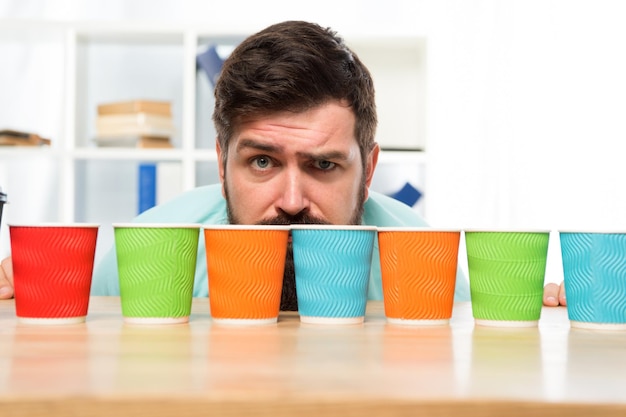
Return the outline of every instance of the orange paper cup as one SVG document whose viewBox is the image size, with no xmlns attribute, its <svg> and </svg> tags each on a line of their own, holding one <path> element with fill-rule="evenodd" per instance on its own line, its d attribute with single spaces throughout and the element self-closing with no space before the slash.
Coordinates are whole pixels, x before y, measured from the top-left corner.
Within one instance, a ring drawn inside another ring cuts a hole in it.
<svg viewBox="0 0 626 417">
<path fill-rule="evenodd" d="M 449 323 L 453 308 L 460 236 L 460 230 L 443 230 L 427 228 L 402 228 L 378 227 L 378 233 L 383 295 L 386 318 L 390 323 L 414 325 L 441 325 Z"/>
<path fill-rule="evenodd" d="M 283 278 L 289 233 L 289 226 L 259 225 L 215 225 L 213 226 L 204 226 L 210 307 L 212 319 L 216 322 L 227 324 L 267 324 L 277 322 L 280 306 Z"/>
</svg>

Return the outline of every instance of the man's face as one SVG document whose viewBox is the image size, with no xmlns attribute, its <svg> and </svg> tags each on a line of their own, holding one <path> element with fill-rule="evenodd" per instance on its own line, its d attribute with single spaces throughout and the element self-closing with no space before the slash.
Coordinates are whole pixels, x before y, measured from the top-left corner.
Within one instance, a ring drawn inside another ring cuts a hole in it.
<svg viewBox="0 0 626 417">
<path fill-rule="evenodd" d="M 350 108 L 338 102 L 331 102 L 302 113 L 287 112 L 245 121 L 231 139 L 225 166 L 220 165 L 220 176 L 223 186 L 223 193 L 228 202 L 230 223 L 247 224 L 279 224 L 302 223 L 360 224 L 363 203 L 367 197 L 367 188 L 371 182 L 378 154 L 377 147 L 368 155 L 364 172 L 358 145 L 354 136 L 355 118 Z M 218 158 L 222 155 L 218 146 Z"/>
<path fill-rule="evenodd" d="M 366 164 L 362 163 L 360 151 L 354 135 L 355 118 L 350 108 L 338 102 L 331 102 L 299 114 L 287 112 L 246 120 L 231 139 L 225 164 L 220 164 L 220 177 L 224 196 L 227 201 L 229 221 L 234 224 L 296 224 L 301 223 L 360 224 L 362 212 L 377 161 L 379 149 L 377 145 L 367 156 Z M 297 310 L 293 256 L 290 245 L 286 259 L 281 310 Z M 217 146 L 218 160 L 221 160 L 221 149 Z"/>
</svg>

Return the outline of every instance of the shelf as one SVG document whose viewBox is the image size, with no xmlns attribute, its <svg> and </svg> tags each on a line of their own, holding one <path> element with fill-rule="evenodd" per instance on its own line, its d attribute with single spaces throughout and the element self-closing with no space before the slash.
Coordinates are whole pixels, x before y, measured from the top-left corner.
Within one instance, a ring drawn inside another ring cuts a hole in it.
<svg viewBox="0 0 626 417">
<path fill-rule="evenodd" d="M 393 151 L 381 150 L 379 154 L 378 162 L 381 164 L 405 164 L 409 163 L 422 164 L 426 162 L 426 153 L 423 151 L 413 151 L 409 150 L 405 151 Z"/>
<path fill-rule="evenodd" d="M 217 156 L 215 151 L 205 150 L 194 150 L 191 154 L 179 149 L 147 149 L 125 148 L 83 148 L 74 150 L 70 154 L 72 158 L 79 160 L 127 160 L 146 161 L 150 160 L 165 161 L 181 161 L 184 159 L 188 159 L 196 161 L 217 161 Z"/>
<path fill-rule="evenodd" d="M 365 36 L 346 37 L 346 42 L 360 59 L 368 68 L 375 84 L 378 121 L 376 140 L 382 148 L 414 150 L 424 149 L 426 142 L 426 96 L 427 38 L 423 36 L 402 37 L 390 36 L 383 37 Z"/>
<path fill-rule="evenodd" d="M 186 153 L 179 149 L 147 149 L 125 148 L 83 148 L 77 149 L 71 152 L 71 156 L 75 159 L 82 160 L 130 160 L 145 161 L 149 160 L 170 161 L 179 161 L 183 159 Z"/>
<path fill-rule="evenodd" d="M 46 81 L 45 85 L 60 85 L 62 106 L 57 109 L 59 118 L 50 148 L 0 148 L 3 175 L 18 185 L 26 165 L 48 180 L 56 207 L 49 213 L 60 221 L 87 221 L 104 223 L 129 219 L 135 215 L 137 165 L 142 162 L 172 162 L 181 164 L 181 188 L 185 190 L 219 181 L 218 166 L 211 115 L 213 110 L 213 88 L 203 72 L 196 70 L 196 54 L 209 44 L 233 46 L 258 29 L 227 21 L 209 25 L 179 25 L 162 22 L 79 22 L 67 21 L 41 22 L 36 20 L 0 19 L 0 41 L 12 48 L 19 44 L 24 48 L 45 48 L 46 54 L 39 57 L 59 60 L 40 66 L 35 76 Z M 427 153 L 415 150 L 424 148 L 426 64 L 426 35 L 413 33 L 384 36 L 368 33 L 371 28 L 363 28 L 363 32 L 344 33 L 344 39 L 371 70 L 376 84 L 379 125 L 376 141 L 384 148 L 413 149 L 404 151 L 381 151 L 375 184 L 379 190 L 394 189 L 400 182 L 421 180 Z M 99 148 L 89 139 L 95 137 L 97 104 L 139 98 L 171 101 L 177 134 L 172 139 L 173 149 Z M 44 207 L 49 204 L 24 191 L 23 200 Z M 50 79 L 50 65 L 58 67 L 62 79 Z"/>
<path fill-rule="evenodd" d="M 195 150 L 193 154 L 192 158 L 197 161 L 212 161 L 217 162 L 217 155 L 215 151 L 207 150 Z"/>
<path fill-rule="evenodd" d="M 44 146 L 40 147 L 36 146 L 32 147 L 28 146 L 0 146 L 0 159 L 7 159 L 27 157 L 37 156 L 60 157 L 63 153 L 59 150 L 53 147 Z"/>
</svg>

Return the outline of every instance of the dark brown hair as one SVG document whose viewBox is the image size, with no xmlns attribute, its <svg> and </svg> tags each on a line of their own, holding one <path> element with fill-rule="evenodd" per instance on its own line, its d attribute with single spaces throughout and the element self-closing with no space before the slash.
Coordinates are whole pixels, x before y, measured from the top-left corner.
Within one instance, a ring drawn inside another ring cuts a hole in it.
<svg viewBox="0 0 626 417">
<path fill-rule="evenodd" d="M 249 37 L 236 47 L 224 63 L 215 88 L 215 108 L 213 116 L 224 163 L 227 155 L 229 141 L 241 120 L 251 116 L 261 116 L 283 111 L 302 112 L 333 100 L 346 102 L 356 116 L 355 134 L 363 161 L 373 146 L 377 122 L 374 87 L 369 71 L 336 33 L 329 28 L 323 28 L 317 24 L 301 21 L 287 21 L 270 26 Z"/>
</svg>

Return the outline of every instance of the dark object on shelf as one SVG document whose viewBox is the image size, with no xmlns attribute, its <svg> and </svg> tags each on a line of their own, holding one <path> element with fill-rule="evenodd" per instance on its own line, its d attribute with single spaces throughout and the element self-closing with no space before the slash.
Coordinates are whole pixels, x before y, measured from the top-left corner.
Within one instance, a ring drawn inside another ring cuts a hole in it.
<svg viewBox="0 0 626 417">
<path fill-rule="evenodd" d="M 2 192 L 2 188 L 0 186 L 0 226 L 1 224 L 3 208 L 4 204 L 7 203 L 7 194 L 6 194 Z"/>
<path fill-rule="evenodd" d="M 389 196 L 391 197 L 408 205 L 408 206 L 413 207 L 417 202 L 421 198 L 422 194 L 418 189 L 414 187 L 409 183 L 407 182 L 400 190 L 394 193 Z"/>
<path fill-rule="evenodd" d="M 36 134 L 27 132 L 12 130 L 4 129 L 6 130 L 0 130 L 0 146 L 33 146 L 50 145 L 51 141 Z"/>
<path fill-rule="evenodd" d="M 197 67 L 202 68 L 207 75 L 209 80 L 214 87 L 218 77 L 222 68 L 223 62 L 224 62 L 217 52 L 217 47 L 214 45 L 210 45 L 206 51 L 197 55 Z"/>
</svg>

